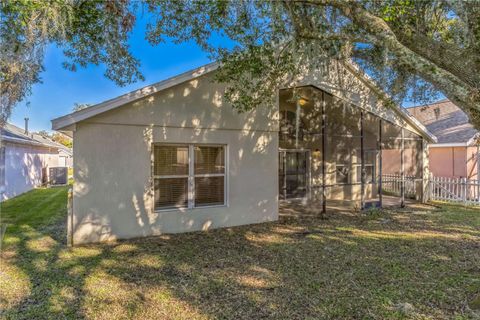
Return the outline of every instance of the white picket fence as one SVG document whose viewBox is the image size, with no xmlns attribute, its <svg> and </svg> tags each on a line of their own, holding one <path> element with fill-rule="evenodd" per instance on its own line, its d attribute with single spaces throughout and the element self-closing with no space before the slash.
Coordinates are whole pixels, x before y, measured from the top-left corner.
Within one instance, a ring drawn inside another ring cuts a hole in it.
<svg viewBox="0 0 480 320">
<path fill-rule="evenodd" d="M 431 200 L 461 203 L 465 205 L 480 205 L 480 180 L 474 180 L 463 178 L 459 178 L 437 177 L 431 176 L 429 180 L 429 186 L 428 190 L 429 194 L 429 199 Z M 402 180 L 401 175 L 393 174 L 384 174 L 382 177 L 382 189 L 385 193 L 397 196 L 401 196 Z M 405 186 L 405 198 L 415 198 L 417 194 L 417 189 L 421 187 L 420 179 L 413 176 L 404 176 Z"/>
<path fill-rule="evenodd" d="M 401 175 L 395 174 L 382 174 L 382 190 L 387 193 L 389 193 L 393 195 L 400 196 L 401 192 L 402 184 L 402 179 Z M 417 180 L 422 180 L 412 176 L 404 176 L 405 186 L 405 197 L 411 198 L 415 198 L 417 191 Z"/>
<path fill-rule="evenodd" d="M 430 199 L 434 200 L 461 203 L 468 205 L 480 205 L 480 181 L 463 178 L 432 177 L 430 179 Z"/>
</svg>

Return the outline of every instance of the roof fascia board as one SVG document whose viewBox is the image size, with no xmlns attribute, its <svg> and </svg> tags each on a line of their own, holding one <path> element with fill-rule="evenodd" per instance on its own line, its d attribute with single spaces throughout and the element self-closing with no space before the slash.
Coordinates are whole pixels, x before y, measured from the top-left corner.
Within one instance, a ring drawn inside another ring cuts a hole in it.
<svg viewBox="0 0 480 320">
<path fill-rule="evenodd" d="M 7 136 L 2 136 L 2 141 L 19 144 L 30 145 L 53 149 L 58 149 L 58 147 L 51 145 L 44 144 L 36 141 L 32 141 L 24 139 L 11 137 Z"/>
<path fill-rule="evenodd" d="M 464 143 L 441 143 L 429 144 L 429 147 L 432 148 L 449 147 L 466 147 L 470 145 L 466 142 L 462 142 Z"/>
<path fill-rule="evenodd" d="M 115 98 L 106 101 L 84 109 L 58 118 L 52 120 L 52 130 L 60 130 L 68 126 L 102 113 L 113 109 L 131 102 L 133 102 L 153 94 L 172 87 L 182 83 L 199 77 L 215 70 L 220 66 L 220 62 L 214 62 L 159 82 L 133 91 Z"/>
</svg>

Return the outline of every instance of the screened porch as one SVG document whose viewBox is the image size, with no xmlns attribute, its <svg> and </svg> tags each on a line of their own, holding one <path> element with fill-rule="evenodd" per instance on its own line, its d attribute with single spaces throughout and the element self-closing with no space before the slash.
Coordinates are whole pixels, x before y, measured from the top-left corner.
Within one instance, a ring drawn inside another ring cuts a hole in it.
<svg viewBox="0 0 480 320">
<path fill-rule="evenodd" d="M 299 200 L 311 204 L 323 211 L 329 206 L 340 205 L 362 209 L 390 205 L 404 206 L 408 200 L 422 200 L 424 196 L 424 139 L 404 122 L 399 115 L 392 119 L 393 110 L 384 110 L 368 111 L 312 86 L 281 90 L 279 96 L 280 125 L 279 136 L 279 200 Z M 390 114 L 389 120 L 382 114 Z"/>
</svg>

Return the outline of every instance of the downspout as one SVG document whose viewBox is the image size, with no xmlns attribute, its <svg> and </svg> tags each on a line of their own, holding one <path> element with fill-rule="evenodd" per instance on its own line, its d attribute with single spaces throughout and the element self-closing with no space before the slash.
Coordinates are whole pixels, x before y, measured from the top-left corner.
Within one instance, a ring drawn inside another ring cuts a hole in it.
<svg viewBox="0 0 480 320">
<path fill-rule="evenodd" d="M 67 202 L 67 245 L 71 247 L 74 244 L 73 241 L 74 220 L 73 215 L 73 191 L 71 187 L 68 189 Z"/>
<path fill-rule="evenodd" d="M 322 108 L 321 106 L 322 114 L 321 130 L 322 134 L 322 216 L 325 216 L 326 212 L 326 166 L 325 162 L 326 158 L 325 154 L 326 146 L 326 125 L 325 98 L 325 94 L 322 90 Z"/>
</svg>

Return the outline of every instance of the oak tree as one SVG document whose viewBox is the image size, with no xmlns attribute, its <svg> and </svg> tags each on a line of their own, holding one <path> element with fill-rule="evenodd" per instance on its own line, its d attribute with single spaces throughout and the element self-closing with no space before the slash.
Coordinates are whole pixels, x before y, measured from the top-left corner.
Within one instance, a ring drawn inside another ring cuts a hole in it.
<svg viewBox="0 0 480 320">
<path fill-rule="evenodd" d="M 400 102 L 407 98 L 427 101 L 439 91 L 466 112 L 475 126 L 480 129 L 480 1 L 421 0 L 361 0 L 357 1 L 335 0 L 299 0 L 269 1 L 247 0 L 152 0 L 141 3 L 127 0 L 103 1 L 64 0 L 45 2 L 10 0 L 1 4 L 2 24 L 0 29 L 2 58 L 0 64 L 2 115 L 8 115 L 12 106 L 27 95 L 32 84 L 39 81 L 45 47 L 49 42 L 65 48 L 66 66 L 73 70 L 91 63 L 107 65 L 106 76 L 122 85 L 142 78 L 139 68 L 139 61 L 130 54 L 127 39 L 141 9 L 148 18 L 146 39 L 155 46 L 168 38 L 178 42 L 194 40 L 215 59 L 221 61 L 222 67 L 217 74 L 217 80 L 228 83 L 227 98 L 240 110 L 248 110 L 273 97 L 276 88 L 287 77 L 293 77 L 302 70 L 298 67 L 303 63 L 313 64 L 332 59 L 354 61 L 374 79 L 393 101 Z"/>
</svg>

